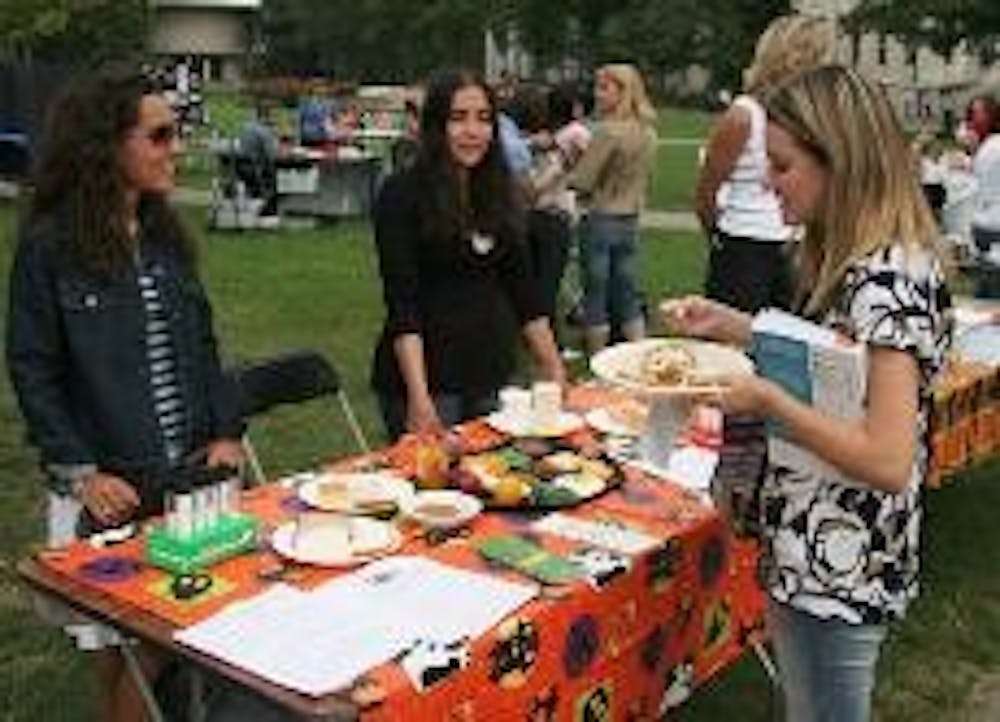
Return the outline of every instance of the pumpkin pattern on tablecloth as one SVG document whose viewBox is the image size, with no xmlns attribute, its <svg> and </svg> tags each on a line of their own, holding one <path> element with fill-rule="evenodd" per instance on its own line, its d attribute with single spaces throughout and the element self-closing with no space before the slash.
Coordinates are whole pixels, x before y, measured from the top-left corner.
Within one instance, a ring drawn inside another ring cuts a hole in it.
<svg viewBox="0 0 1000 722">
<path fill-rule="evenodd" d="M 703 632 L 702 653 L 709 653 L 722 644 L 729 640 L 732 630 L 733 623 L 731 607 L 727 600 L 721 599 L 709 605 L 704 614 L 703 623 Z"/>
<path fill-rule="evenodd" d="M 559 696 L 557 688 L 553 685 L 550 685 L 537 694 L 531 701 L 527 716 L 527 722 L 556 722 L 557 718 Z"/>
<path fill-rule="evenodd" d="M 590 615 L 584 615 L 577 618 L 570 627 L 566 636 L 563 652 L 563 661 L 565 672 L 569 677 L 574 678 L 583 673 L 589 666 L 599 652 L 600 644 L 599 628 L 596 619 Z"/>
<path fill-rule="evenodd" d="M 574 722 L 610 722 L 613 718 L 613 688 L 610 682 L 604 682 L 589 690 L 576 701 L 574 713 Z"/>
<path fill-rule="evenodd" d="M 655 591 L 663 591 L 674 577 L 681 566 L 682 558 L 682 549 L 680 541 L 676 539 L 670 539 L 651 554 L 648 563 L 647 585 Z"/>
<path fill-rule="evenodd" d="M 504 689 L 513 689 L 521 686 L 526 682 L 528 674 L 536 662 L 539 642 L 537 629 L 531 621 L 521 618 L 507 619 L 500 624 L 496 632 L 497 640 L 490 653 L 491 666 L 490 679 Z"/>
</svg>

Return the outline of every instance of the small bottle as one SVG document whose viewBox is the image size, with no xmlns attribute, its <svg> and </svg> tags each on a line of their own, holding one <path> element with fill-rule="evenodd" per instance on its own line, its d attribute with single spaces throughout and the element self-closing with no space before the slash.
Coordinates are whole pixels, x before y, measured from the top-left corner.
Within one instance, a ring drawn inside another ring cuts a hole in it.
<svg viewBox="0 0 1000 722">
<path fill-rule="evenodd" d="M 186 540 L 193 537 L 195 512 L 194 503 L 194 494 L 189 479 L 185 477 L 181 479 L 173 494 L 173 525 L 177 539 Z"/>
</svg>

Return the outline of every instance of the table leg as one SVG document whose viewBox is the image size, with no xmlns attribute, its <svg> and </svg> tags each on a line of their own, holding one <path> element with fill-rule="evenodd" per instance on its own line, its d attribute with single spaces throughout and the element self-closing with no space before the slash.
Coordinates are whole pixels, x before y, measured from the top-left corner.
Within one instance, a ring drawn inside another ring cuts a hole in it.
<svg viewBox="0 0 1000 722">
<path fill-rule="evenodd" d="M 192 722 L 206 722 L 207 718 L 207 709 L 205 701 L 205 689 L 204 676 L 202 670 L 192 665 L 189 671 L 190 675 L 189 704 L 188 719 Z"/>
<path fill-rule="evenodd" d="M 131 676 L 140 692 L 152 722 L 165 722 L 165 718 L 132 647 L 132 640 L 126 638 L 120 647 L 121 653 Z"/>
</svg>

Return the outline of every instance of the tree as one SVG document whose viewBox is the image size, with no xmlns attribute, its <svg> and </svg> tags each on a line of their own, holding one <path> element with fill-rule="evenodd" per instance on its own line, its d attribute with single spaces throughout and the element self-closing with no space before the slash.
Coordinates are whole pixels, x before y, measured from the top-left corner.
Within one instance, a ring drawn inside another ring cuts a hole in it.
<svg viewBox="0 0 1000 722">
<path fill-rule="evenodd" d="M 148 9 L 146 0 L 0 0 L 0 55 L 21 61 L 37 59 L 71 65 L 89 65 L 110 58 L 134 55 L 145 47 L 148 29 Z"/>
<path fill-rule="evenodd" d="M 995 0 L 862 0 L 847 18 L 845 24 L 848 30 L 856 34 L 866 31 L 872 31 L 896 37 L 909 48 L 928 47 L 946 58 L 961 41 L 966 42 L 970 50 L 980 53 L 984 60 L 991 61 L 997 57 L 997 44 L 1000 40 L 1000 3 Z"/>
</svg>

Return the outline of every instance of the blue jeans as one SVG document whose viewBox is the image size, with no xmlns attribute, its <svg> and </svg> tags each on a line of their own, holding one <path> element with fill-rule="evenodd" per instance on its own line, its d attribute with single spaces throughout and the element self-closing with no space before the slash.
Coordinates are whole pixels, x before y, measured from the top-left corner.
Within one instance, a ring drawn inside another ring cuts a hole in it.
<svg viewBox="0 0 1000 722">
<path fill-rule="evenodd" d="M 767 614 L 768 627 L 777 657 L 785 705 L 785 721 L 790 722 L 868 722 L 875 679 L 875 670 L 881 644 L 887 633 L 886 625 L 853 625 L 837 619 L 822 619 L 769 599 Z"/>
<path fill-rule="evenodd" d="M 498 398 L 496 390 L 478 395 L 468 395 L 457 393 L 440 392 L 432 395 L 433 400 L 439 417 L 446 427 L 489 414 L 498 408 Z M 406 432 L 406 396 L 391 395 L 378 391 L 377 398 L 388 438 L 392 442 Z"/>
<path fill-rule="evenodd" d="M 636 281 L 636 252 L 638 240 L 637 215 L 615 215 L 600 213 L 590 213 L 583 222 L 581 230 L 582 252 L 582 269 L 584 281 L 584 323 L 588 326 L 607 326 L 612 320 L 621 324 L 626 324 L 641 317 L 642 311 Z"/>
</svg>

